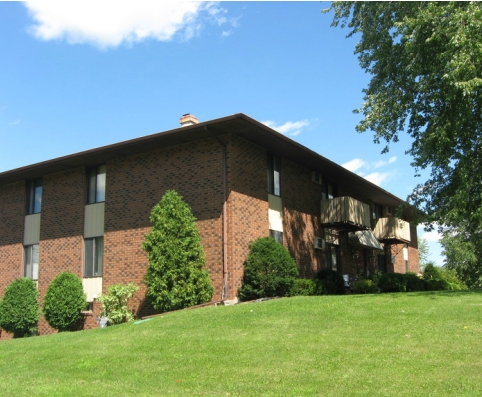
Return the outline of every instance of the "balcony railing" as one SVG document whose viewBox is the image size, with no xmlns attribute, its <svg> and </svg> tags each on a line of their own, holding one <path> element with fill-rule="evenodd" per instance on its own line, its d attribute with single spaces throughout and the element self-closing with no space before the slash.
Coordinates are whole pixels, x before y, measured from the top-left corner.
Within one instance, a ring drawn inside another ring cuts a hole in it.
<svg viewBox="0 0 482 397">
<path fill-rule="evenodd" d="M 405 221 L 395 217 L 378 218 L 375 228 L 373 232 L 376 237 L 380 240 L 390 242 L 388 241 L 408 243 L 411 241 L 410 224 Z"/>
<path fill-rule="evenodd" d="M 321 201 L 321 224 L 336 229 L 341 229 L 362 230 L 370 228 L 370 210 L 368 205 L 348 196 L 345 196 Z"/>
</svg>

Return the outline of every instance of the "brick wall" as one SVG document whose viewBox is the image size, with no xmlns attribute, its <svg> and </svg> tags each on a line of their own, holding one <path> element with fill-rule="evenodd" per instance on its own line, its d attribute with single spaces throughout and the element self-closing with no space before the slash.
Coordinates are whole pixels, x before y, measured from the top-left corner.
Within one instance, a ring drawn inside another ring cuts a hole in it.
<svg viewBox="0 0 482 397">
<path fill-rule="evenodd" d="M 215 288 L 215 295 L 212 299 L 220 299 L 222 286 L 222 215 L 223 197 L 222 174 L 222 147 L 218 141 L 211 139 L 168 148 L 112 161 L 107 164 L 107 182 L 105 212 L 104 261 L 103 288 L 115 283 L 127 283 L 132 281 L 141 287 L 132 300 L 132 306 L 137 316 L 152 313 L 152 309 L 145 299 L 146 287 L 142 281 L 147 269 L 148 262 L 147 255 L 141 247 L 145 234 L 149 232 L 151 227 L 149 217 L 151 209 L 158 203 L 165 191 L 172 189 L 177 191 L 190 206 L 196 219 L 205 251 L 207 263 Z"/>
<path fill-rule="evenodd" d="M 1 269 L 0 274 L 0 296 L 3 296 L 5 287 L 15 279 L 22 276 L 23 258 L 23 238 L 25 217 L 24 212 L 25 183 L 21 182 L 2 186 L 0 186 L 0 262 Z"/>
<path fill-rule="evenodd" d="M 313 278 L 318 270 L 324 265 L 324 256 L 322 250 L 315 250 L 313 245 L 314 241 L 314 237 L 322 237 L 322 230 L 320 220 L 320 203 L 322 190 L 320 185 L 311 181 L 311 171 L 292 162 L 282 158 L 281 171 L 281 190 L 283 202 L 283 214 L 284 242 L 291 254 L 296 260 L 301 277 Z"/>
<path fill-rule="evenodd" d="M 245 261 L 249 252 L 249 244 L 260 237 L 269 236 L 267 177 L 267 169 L 266 150 L 242 139 L 234 136 L 229 141 L 227 149 L 228 157 L 228 188 L 229 192 L 228 203 L 228 265 L 229 281 L 228 300 L 238 295 L 238 290 L 241 285 Z"/>
<path fill-rule="evenodd" d="M 82 167 L 71 171 L 43 176 L 42 181 L 42 207 L 40 229 L 39 258 L 39 275 L 38 284 L 41 306 L 45 294 L 52 280 L 61 272 L 69 271 L 82 278 L 83 250 L 84 213 L 85 195 L 85 172 Z M 39 333 L 43 334 L 55 332 L 42 317 L 39 326 Z"/>
</svg>

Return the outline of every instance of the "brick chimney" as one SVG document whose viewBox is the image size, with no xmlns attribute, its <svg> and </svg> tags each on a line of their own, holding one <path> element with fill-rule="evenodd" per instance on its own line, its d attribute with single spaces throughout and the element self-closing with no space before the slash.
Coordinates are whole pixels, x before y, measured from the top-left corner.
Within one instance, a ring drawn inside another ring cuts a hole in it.
<svg viewBox="0 0 482 397">
<path fill-rule="evenodd" d="M 194 116 L 188 113 L 186 114 L 184 114 L 180 119 L 181 128 L 182 127 L 187 126 L 194 125 L 199 123 L 198 119 Z"/>
</svg>

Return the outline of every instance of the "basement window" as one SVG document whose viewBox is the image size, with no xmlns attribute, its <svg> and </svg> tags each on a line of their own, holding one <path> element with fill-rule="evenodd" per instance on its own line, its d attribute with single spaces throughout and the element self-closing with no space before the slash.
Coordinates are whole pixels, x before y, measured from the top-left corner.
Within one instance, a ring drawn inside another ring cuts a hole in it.
<svg viewBox="0 0 482 397">
<path fill-rule="evenodd" d="M 274 240 L 282 245 L 283 245 L 283 232 L 272 230 L 270 230 L 269 233 L 270 237 L 274 239 Z"/>
<path fill-rule="evenodd" d="M 84 239 L 84 277 L 101 277 L 103 269 L 103 237 L 96 237 L 94 238 L 88 238 Z"/>
<path fill-rule="evenodd" d="M 36 281 L 38 280 L 38 276 L 39 254 L 39 244 L 29 245 L 24 247 L 24 269 L 23 273 L 24 277 L 26 277 Z"/>
</svg>

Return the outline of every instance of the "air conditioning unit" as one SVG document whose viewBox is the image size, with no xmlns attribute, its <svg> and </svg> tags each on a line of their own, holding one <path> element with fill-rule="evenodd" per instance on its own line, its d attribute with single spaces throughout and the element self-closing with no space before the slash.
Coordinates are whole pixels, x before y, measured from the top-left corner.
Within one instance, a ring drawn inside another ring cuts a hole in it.
<svg viewBox="0 0 482 397">
<path fill-rule="evenodd" d="M 314 249 L 324 249 L 325 247 L 325 240 L 321 238 L 317 237 L 315 237 L 314 240 Z"/>
<path fill-rule="evenodd" d="M 311 174 L 312 178 L 311 177 L 312 181 L 319 184 L 322 184 L 322 178 L 321 173 L 314 171 L 313 170 Z"/>
</svg>

